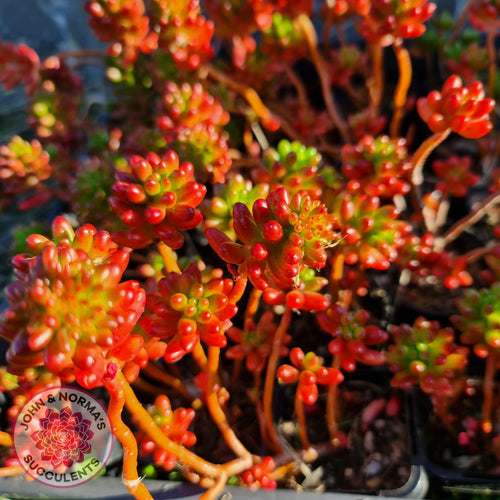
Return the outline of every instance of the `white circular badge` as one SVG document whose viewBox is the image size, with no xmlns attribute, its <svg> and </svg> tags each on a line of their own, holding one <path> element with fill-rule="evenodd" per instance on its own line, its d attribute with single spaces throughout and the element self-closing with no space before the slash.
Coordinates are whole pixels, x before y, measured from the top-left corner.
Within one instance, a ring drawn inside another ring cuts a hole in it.
<svg viewBox="0 0 500 500">
<path fill-rule="evenodd" d="M 14 448 L 21 465 L 29 475 L 36 480 L 53 487 L 72 487 L 77 486 L 95 477 L 107 463 L 112 449 L 113 437 L 109 420 L 103 405 L 94 397 L 81 389 L 70 387 L 59 387 L 44 390 L 36 394 L 24 405 L 19 414 L 14 429 Z"/>
</svg>

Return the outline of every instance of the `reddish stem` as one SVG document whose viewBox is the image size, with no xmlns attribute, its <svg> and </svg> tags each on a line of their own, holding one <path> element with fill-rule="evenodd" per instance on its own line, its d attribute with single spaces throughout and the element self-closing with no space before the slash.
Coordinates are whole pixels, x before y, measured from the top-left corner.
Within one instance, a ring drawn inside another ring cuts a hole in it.
<svg viewBox="0 0 500 500">
<path fill-rule="evenodd" d="M 337 447 L 340 443 L 338 437 L 338 417 L 337 413 L 338 405 L 338 384 L 332 384 L 328 387 L 327 400 L 327 421 L 330 437 L 331 442 L 333 446 Z M 332 368 L 339 369 L 340 363 L 340 359 L 338 355 L 334 355 L 332 362 Z"/>
<path fill-rule="evenodd" d="M 323 59 L 317 47 L 317 37 L 315 29 L 309 17 L 304 14 L 300 14 L 297 18 L 297 22 L 301 29 L 305 37 L 311 56 L 314 65 L 319 76 L 323 96 L 328 113 L 333 123 L 339 131 L 343 141 L 346 143 L 350 143 L 350 135 L 347 125 L 338 112 L 330 86 L 328 73 Z"/>
<path fill-rule="evenodd" d="M 500 192 L 496 192 L 491 195 L 480 203 L 472 212 L 453 225 L 436 244 L 439 244 L 438 250 L 444 248 L 461 234 L 468 228 L 484 217 L 490 208 L 494 205 L 500 202 Z"/>
<path fill-rule="evenodd" d="M 131 430 L 123 423 L 121 414 L 125 403 L 125 393 L 120 383 L 120 379 L 116 379 L 112 382 L 105 382 L 105 386 L 110 395 L 110 399 L 108 407 L 108 415 L 111 425 L 113 433 L 119 440 L 123 448 L 123 464 L 122 479 L 129 492 L 136 498 L 140 500 L 148 500 L 153 498 L 139 477 L 137 471 L 137 463 L 138 449 L 137 442 Z M 122 374 L 123 380 L 125 379 Z"/>
<path fill-rule="evenodd" d="M 0 446 L 12 447 L 13 443 L 13 440 L 11 434 L 4 431 L 0 431 Z"/>
<path fill-rule="evenodd" d="M 411 197 L 414 210 L 422 216 L 424 226 L 427 230 L 429 223 L 426 219 L 426 216 L 422 209 L 421 185 L 423 182 L 423 167 L 428 157 L 435 148 L 446 139 L 451 132 L 451 129 L 447 129 L 440 133 L 436 133 L 426 139 L 419 147 L 412 157 L 412 163 L 411 180 L 412 186 Z"/>
<path fill-rule="evenodd" d="M 246 457 L 251 456 L 249 452 L 237 437 L 228 422 L 225 414 L 220 405 L 215 387 L 218 378 L 217 373 L 219 365 L 220 348 L 215 346 L 209 346 L 208 351 L 208 372 L 207 393 L 206 397 L 207 405 L 213 420 L 217 426 L 226 442 L 236 455 L 240 457 Z"/>
<path fill-rule="evenodd" d="M 180 394 L 188 401 L 192 401 L 192 398 L 189 394 L 185 386 L 179 378 L 173 376 L 161 369 L 154 363 L 150 363 L 144 368 L 143 372 L 150 377 L 155 380 L 167 386 L 175 389 Z"/>
<path fill-rule="evenodd" d="M 486 365 L 483 383 L 483 390 L 482 423 L 483 432 L 488 434 L 492 432 L 492 408 L 494 384 L 494 379 L 496 371 L 496 366 L 498 359 L 496 352 L 492 349 L 490 349 L 486 361 Z"/>
<path fill-rule="evenodd" d="M 398 137 L 400 132 L 400 126 L 406 103 L 408 90 L 410 86 L 412 78 L 412 66 L 410 56 L 408 50 L 404 47 L 402 38 L 397 38 L 393 45 L 398 65 L 399 73 L 399 77 L 393 100 L 394 104 L 393 115 L 390 127 L 390 136 L 394 138 Z"/>
<path fill-rule="evenodd" d="M 367 82 L 369 92 L 372 103 L 373 117 L 378 115 L 383 93 L 384 83 L 384 74 L 383 70 L 384 58 L 384 49 L 380 45 L 374 44 L 370 46 L 370 52 L 372 64 L 372 76 Z"/>
<path fill-rule="evenodd" d="M 0 477 L 9 477 L 11 476 L 23 474 L 25 471 L 23 467 L 19 465 L 13 465 L 15 466 L 10 466 L 0 467 Z"/>
<path fill-rule="evenodd" d="M 303 399 L 297 390 L 295 397 L 295 414 L 296 412 L 300 440 L 304 449 L 307 450 L 311 448 L 311 444 L 308 438 L 307 433 L 307 427 L 304 409 L 304 403 Z"/>
<path fill-rule="evenodd" d="M 272 409 L 276 370 L 280 354 L 283 338 L 288 328 L 292 318 L 292 309 L 286 306 L 284 313 L 274 335 L 271 353 L 269 357 L 265 378 L 263 400 L 263 407 L 267 433 L 269 440 L 270 447 L 275 451 L 282 452 L 282 446 L 278 438 L 276 429 L 274 423 Z"/>
<path fill-rule="evenodd" d="M 208 76 L 225 85 L 239 94 L 246 100 L 257 116 L 262 121 L 264 125 L 274 123 L 278 124 L 278 129 L 280 125 L 280 121 L 264 104 L 256 91 L 252 88 L 241 84 L 232 79 L 228 76 L 211 66 L 207 66 Z"/>
</svg>

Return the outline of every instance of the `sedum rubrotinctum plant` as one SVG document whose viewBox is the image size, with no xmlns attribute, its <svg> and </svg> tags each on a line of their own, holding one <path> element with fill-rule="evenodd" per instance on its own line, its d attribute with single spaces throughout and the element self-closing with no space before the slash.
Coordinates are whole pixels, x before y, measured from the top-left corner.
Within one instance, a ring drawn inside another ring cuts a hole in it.
<svg viewBox="0 0 500 500">
<path fill-rule="evenodd" d="M 15 243 L 0 319 L 0 337 L 6 341 L 5 366 L 0 369 L 0 390 L 6 394 L 6 418 L 0 419 L 0 477 L 24 473 L 12 449 L 15 421 L 23 404 L 44 387 L 80 386 L 106 403 L 113 432 L 123 447 L 122 481 L 135 498 L 152 498 L 141 478 L 167 471 L 205 488 L 203 500 L 216 499 L 228 482 L 260 489 L 299 483 L 304 466 L 350 447 L 350 427 L 342 412 L 352 394 L 343 389 L 357 370 L 384 373 L 394 392 L 392 398 L 374 400 L 361 410 L 363 431 L 383 409 L 392 417 L 399 414 L 398 392 L 415 386 L 432 397 L 436 413 L 451 433 L 449 401 L 463 394 L 468 359 L 485 364 L 484 406 L 476 418 L 487 442 L 500 435 L 493 385 L 500 350 L 498 211 L 500 192 L 495 101 L 498 88 L 494 41 L 500 26 L 497 1 L 470 0 L 460 16 L 476 29 L 468 57 L 453 57 L 457 44 L 471 44 L 471 32 L 462 32 L 463 22 L 449 23 L 428 0 L 247 1 L 86 0 L 85 15 L 103 50 L 64 52 L 43 60 L 28 46 L 0 39 L 0 84 L 6 93 L 19 86 L 25 92 L 28 131 L 14 131 L 0 148 L 0 225 L 7 232 L 5 220 L 30 219 L 43 229 L 18 228 L 12 233 Z M 415 297 L 432 289 L 441 298 L 457 299 L 451 324 L 425 318 L 425 310 L 396 324 L 393 304 L 403 293 Z M 102 71 L 110 102 L 89 114 L 89 96 L 78 69 L 97 62 Z M 431 79 L 412 77 L 413 58 L 426 57 L 431 70 L 436 54 L 438 63 Z M 389 50 L 395 54 L 398 74 L 388 74 L 384 60 Z M 346 20 L 357 28 L 354 43 L 348 43 L 343 29 Z M 482 65 L 470 60 L 482 51 L 488 54 Z M 291 407 L 278 408 L 285 392 Z M 287 419 L 293 430 L 285 432 L 281 419 Z"/>
</svg>

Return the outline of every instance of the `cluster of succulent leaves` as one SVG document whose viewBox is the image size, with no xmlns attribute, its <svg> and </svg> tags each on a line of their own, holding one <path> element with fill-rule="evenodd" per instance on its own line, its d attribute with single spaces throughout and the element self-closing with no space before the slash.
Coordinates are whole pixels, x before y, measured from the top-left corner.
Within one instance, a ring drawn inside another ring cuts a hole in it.
<svg viewBox="0 0 500 500">
<path fill-rule="evenodd" d="M 24 401 L 41 387 L 75 382 L 85 388 L 112 387 L 123 374 L 128 383 L 143 383 L 140 373 L 159 376 L 167 386 L 145 412 L 173 447 L 168 449 L 142 431 L 137 434 L 140 452 L 166 471 L 174 468 L 180 459 L 172 450 L 193 447 L 197 438 L 189 429 L 203 404 L 213 413 L 214 398 L 229 413 L 229 370 L 250 372 L 247 399 L 268 412 L 274 381 L 295 386 L 299 404 L 314 405 L 321 390 L 333 398 L 346 373 L 360 365 L 388 365 L 394 388 L 420 387 L 426 393 L 452 396 L 455 381 L 465 370 L 470 349 L 481 358 L 500 356 L 500 246 L 491 245 L 466 255 L 451 246 L 457 233 L 481 219 L 499 191 L 498 172 L 482 171 L 477 157 L 498 152 L 483 137 L 495 127 L 494 77 L 485 85 L 474 78 L 486 72 L 488 61 L 478 38 L 459 38 L 468 48 L 458 56 L 456 46 L 446 46 L 441 55 L 451 70 L 438 89 L 428 90 L 391 107 L 375 97 L 384 85 L 373 61 L 384 47 L 394 46 L 399 64 L 408 39 L 419 39 L 412 47 L 428 48 L 452 27 L 443 14 L 433 19 L 434 32 L 421 39 L 436 6 L 424 0 L 397 2 L 359 0 L 324 2 L 326 27 L 354 18 L 359 34 L 371 48 L 345 45 L 320 51 L 311 20 L 315 14 L 311 1 L 246 1 L 88 0 L 85 5 L 92 31 L 107 47 L 100 56 L 111 97 L 104 121 L 85 111 L 86 88 L 71 55 L 55 55 L 43 61 L 27 46 L 0 42 L 0 84 L 7 90 L 24 84 L 31 137 L 15 136 L 0 148 L 0 208 L 5 210 L 53 207 L 58 214 L 45 234 L 29 234 L 23 251 L 12 259 L 13 277 L 5 292 L 8 304 L 0 319 L 0 336 L 8 341 L 7 367 L 0 371 L 0 390 L 11 393 L 13 404 L 8 413 L 11 425 Z M 400 285 L 435 285 L 443 294 L 454 289 L 460 297 L 452 325 L 462 333 L 458 342 L 452 329 L 421 317 L 412 324 L 395 325 L 361 307 L 361 294 L 382 293 L 377 280 L 384 272 L 388 280 L 401 276 Z M 248 487 L 276 487 L 271 428 L 266 428 L 265 447 L 240 456 L 250 463 L 234 474 Z M 454 225 L 429 221 L 443 216 L 449 201 L 468 196 L 472 186 L 491 176 L 491 191 L 472 216 Z M 477 146 L 474 155 L 432 158 L 422 183 L 424 160 L 450 133 Z M 495 2 L 470 1 L 470 23 L 488 36 L 499 30 L 489 18 Z M 324 100 L 314 104 L 293 64 L 304 59 L 314 64 Z M 291 324 L 306 317 L 323 343 L 305 353 Z M 416 145 L 414 129 L 395 120 L 398 111 L 414 111 L 427 138 Z M 197 397 L 180 387 L 178 361 L 191 368 Z M 493 242 L 500 234 L 493 216 L 482 227 Z M 337 96 L 354 99 L 355 106 L 336 107 Z M 476 259 L 484 268 L 475 277 L 468 267 Z M 180 395 L 193 405 L 172 407 Z M 334 422 L 329 422 L 332 442 L 338 442 Z M 386 83 L 397 94 L 405 86 Z M 226 438 L 228 428 L 217 422 Z"/>
</svg>

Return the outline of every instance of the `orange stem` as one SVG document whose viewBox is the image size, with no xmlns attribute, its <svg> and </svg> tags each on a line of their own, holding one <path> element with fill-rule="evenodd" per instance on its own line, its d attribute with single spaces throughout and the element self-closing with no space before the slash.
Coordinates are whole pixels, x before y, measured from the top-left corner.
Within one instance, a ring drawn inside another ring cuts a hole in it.
<svg viewBox="0 0 500 500">
<path fill-rule="evenodd" d="M 468 228 L 484 217 L 490 209 L 493 206 L 500 202 L 500 192 L 496 192 L 485 199 L 473 209 L 473 211 L 463 218 L 455 223 L 436 243 L 436 249 L 440 250 L 445 247 L 454 240 Z"/>
<path fill-rule="evenodd" d="M 338 446 L 339 442 L 338 435 L 338 417 L 337 412 L 338 402 L 337 398 L 338 390 L 338 384 L 331 384 L 328 389 L 327 398 L 327 423 L 329 431 L 331 441 L 333 446 Z M 340 364 L 340 360 L 338 355 L 334 355 L 332 362 L 332 368 L 339 369 Z"/>
<path fill-rule="evenodd" d="M 373 115 L 376 116 L 378 115 L 383 93 L 384 81 L 383 63 L 384 61 L 384 49 L 379 45 L 375 44 L 370 46 L 370 50 L 372 65 L 372 75 L 367 83 L 372 105 Z"/>
<path fill-rule="evenodd" d="M 4 431 L 0 431 L 0 446 L 12 447 L 13 443 L 12 435 L 11 434 Z"/>
<path fill-rule="evenodd" d="M 144 368 L 143 372 L 158 382 L 164 384 L 169 387 L 173 388 L 181 394 L 186 400 L 191 401 L 193 399 L 189 394 L 181 380 L 176 377 L 171 375 L 158 367 L 155 363 L 150 363 Z"/>
<path fill-rule="evenodd" d="M 122 412 L 125 402 L 125 394 L 119 380 L 104 383 L 110 395 L 110 399 L 108 409 L 108 415 L 112 428 L 113 433 L 119 440 L 123 448 L 123 464 L 122 479 L 129 492 L 136 498 L 140 500 L 148 500 L 153 498 L 139 477 L 137 471 L 137 463 L 138 449 L 137 442 L 131 430 L 122 422 Z M 122 374 L 123 380 L 126 379 Z"/>
<path fill-rule="evenodd" d="M 11 476 L 23 474 L 25 471 L 22 466 L 18 465 L 14 465 L 16 466 L 11 466 L 1 467 L 0 470 L 0 477 L 9 477 Z"/>
<path fill-rule="evenodd" d="M 163 260 L 165 267 L 166 271 L 169 272 L 182 273 L 177 263 L 176 255 L 171 248 L 167 246 L 163 241 L 159 241 L 157 245 L 160 254 Z"/>
<path fill-rule="evenodd" d="M 297 390 L 295 397 L 295 414 L 296 412 L 300 440 L 304 449 L 307 450 L 311 448 L 311 444 L 308 438 L 307 433 L 307 427 L 305 414 L 304 409 L 304 401 Z"/>
<path fill-rule="evenodd" d="M 214 66 L 207 65 L 207 70 L 208 76 L 225 85 L 239 94 L 245 99 L 264 125 L 275 122 L 279 123 L 280 121 L 264 104 L 256 91 L 252 88 L 239 83 L 235 81 L 228 76 L 212 67 Z"/>
<path fill-rule="evenodd" d="M 268 362 L 264 386 L 263 401 L 263 408 L 267 432 L 271 447 L 278 452 L 282 452 L 282 446 L 278 438 L 273 418 L 272 408 L 276 369 L 280 354 L 283 338 L 288 328 L 292 318 L 292 309 L 286 305 L 285 311 L 281 319 L 280 324 L 276 330 L 273 340 L 272 349 Z"/>
<path fill-rule="evenodd" d="M 346 143 L 350 142 L 350 137 L 349 130 L 345 122 L 341 117 L 337 109 L 330 86 L 328 72 L 326 68 L 325 63 L 318 49 L 317 36 L 316 31 L 309 17 L 305 14 L 300 14 L 296 19 L 305 37 L 311 56 L 314 65 L 319 77 L 323 96 L 328 113 L 332 121 L 339 131 L 343 141 Z"/>
<path fill-rule="evenodd" d="M 493 428 L 492 423 L 492 405 L 493 399 L 494 379 L 496 371 L 496 366 L 498 359 L 493 349 L 489 349 L 488 356 L 486 360 L 486 366 L 483 384 L 483 390 L 482 423 L 482 428 L 484 433 L 491 433 Z"/>
<path fill-rule="evenodd" d="M 213 500 L 217 497 L 226 481 L 228 476 L 238 474 L 249 468 L 253 464 L 253 459 L 251 455 L 242 457 L 222 465 L 215 465 L 205 460 L 194 453 L 175 442 L 170 440 L 161 430 L 151 416 L 145 409 L 137 398 L 133 390 L 121 372 L 118 372 L 114 382 L 119 385 L 124 394 L 125 404 L 130 413 L 135 417 L 138 427 L 156 443 L 160 447 L 178 458 L 179 462 L 199 473 L 204 478 L 211 478 L 216 480 L 209 490 L 203 494 L 201 498 L 205 500 Z"/>
<path fill-rule="evenodd" d="M 337 302 L 339 295 L 339 284 L 341 279 L 343 275 L 344 267 L 344 257 L 343 253 L 336 253 L 332 258 L 332 267 L 330 277 L 330 291 L 332 298 L 333 303 Z"/>
<path fill-rule="evenodd" d="M 447 129 L 440 133 L 436 133 L 426 139 L 419 147 L 412 157 L 412 170 L 411 177 L 413 185 L 418 186 L 422 184 L 423 180 L 422 172 L 424 164 L 428 157 L 435 148 L 448 137 L 451 132 L 451 129 Z"/>
<path fill-rule="evenodd" d="M 251 292 L 249 298 L 246 308 L 245 315 L 245 320 L 253 320 L 254 316 L 257 312 L 261 297 L 263 292 L 261 290 L 254 288 Z"/>
<path fill-rule="evenodd" d="M 411 199 L 415 212 L 421 214 L 426 232 L 431 224 L 426 219 L 426 215 L 422 210 L 422 201 L 420 188 L 423 181 L 423 167 L 428 157 L 435 148 L 448 137 L 451 132 L 451 129 L 447 129 L 440 133 L 436 133 L 426 139 L 412 156 L 411 186 Z"/>
<path fill-rule="evenodd" d="M 202 475 L 214 478 L 219 476 L 219 467 L 207 461 L 175 442 L 170 440 L 161 430 L 148 412 L 142 405 L 122 373 L 119 371 L 115 379 L 124 393 L 125 405 L 131 414 L 136 418 L 138 427 L 146 434 L 160 447 L 178 458 L 181 462 L 190 467 Z"/>
<path fill-rule="evenodd" d="M 400 126 L 406 103 L 408 90 L 410 86 L 412 78 L 412 66 L 410 56 L 408 51 L 404 46 L 401 38 L 397 38 L 393 44 L 399 70 L 399 78 L 394 95 L 394 104 L 393 115 L 390 127 L 390 136 L 394 138 L 398 137 L 400 132 Z"/>
<path fill-rule="evenodd" d="M 191 355 L 194 360 L 200 369 L 200 370 L 205 371 L 207 370 L 208 363 L 206 355 L 204 350 L 201 344 L 201 342 L 198 342 L 191 353 Z"/>
<path fill-rule="evenodd" d="M 226 415 L 220 405 L 215 387 L 218 378 L 217 373 L 219 365 L 220 348 L 215 346 L 209 346 L 208 351 L 208 371 L 207 392 L 206 399 L 208 408 L 213 419 L 220 431 L 225 441 L 237 456 L 242 457 L 250 456 L 249 452 L 237 437 L 227 420 Z"/>
</svg>

